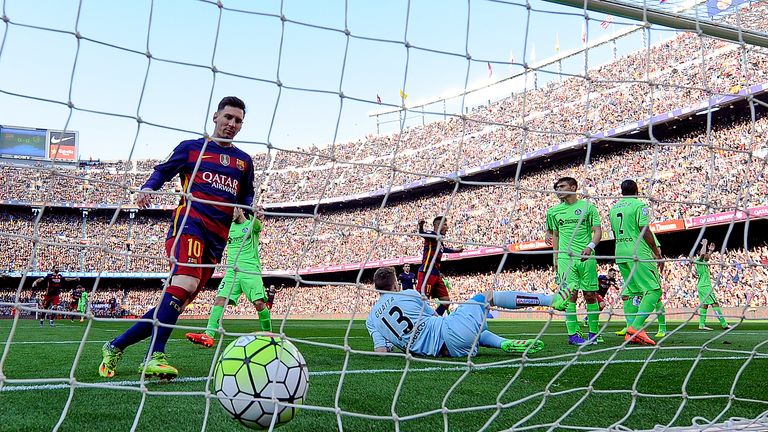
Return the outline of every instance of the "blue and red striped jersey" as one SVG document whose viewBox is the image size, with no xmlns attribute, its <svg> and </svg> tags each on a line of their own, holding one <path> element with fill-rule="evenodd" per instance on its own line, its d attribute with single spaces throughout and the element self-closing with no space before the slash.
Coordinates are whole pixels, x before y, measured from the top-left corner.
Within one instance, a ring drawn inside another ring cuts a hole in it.
<svg viewBox="0 0 768 432">
<path fill-rule="evenodd" d="M 224 147 L 210 140 L 205 147 L 198 171 L 192 180 L 192 174 L 205 144 L 204 138 L 180 142 L 166 161 L 156 166 L 154 172 L 142 187 L 157 190 L 165 183 L 172 179 L 178 174 L 181 179 L 183 193 L 190 193 L 197 199 L 223 203 L 252 206 L 254 197 L 254 168 L 250 155 L 235 147 Z M 188 200 L 183 196 L 173 215 L 173 219 L 167 238 L 183 234 L 193 235 L 203 240 L 213 253 L 216 259 L 220 260 L 225 247 L 233 215 L 233 207 Z M 181 227 L 186 211 L 190 211 L 186 221 Z"/>
<path fill-rule="evenodd" d="M 58 274 L 48 273 L 44 278 L 47 285 L 46 290 L 46 296 L 52 297 L 59 296 L 62 290 L 63 286 L 64 279 L 62 275 Z"/>
<path fill-rule="evenodd" d="M 434 260 L 434 265 L 431 270 L 430 274 L 435 275 L 441 275 L 440 268 L 443 253 L 453 253 L 458 252 L 458 250 L 446 247 L 442 243 L 439 248 L 438 245 L 437 234 L 433 231 L 423 231 L 419 233 L 426 236 L 424 238 L 423 252 L 420 266 L 418 270 L 420 272 L 425 272 Z"/>
</svg>

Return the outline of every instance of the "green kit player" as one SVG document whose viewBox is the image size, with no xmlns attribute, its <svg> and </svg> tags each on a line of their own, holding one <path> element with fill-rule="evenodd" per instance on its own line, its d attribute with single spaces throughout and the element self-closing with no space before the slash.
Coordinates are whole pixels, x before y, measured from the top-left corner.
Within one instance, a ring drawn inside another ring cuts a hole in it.
<svg viewBox="0 0 768 432">
<path fill-rule="evenodd" d="M 237 273 L 232 266 L 228 268 L 219 286 L 205 333 L 187 333 L 186 338 L 192 342 L 207 347 L 212 347 L 214 343 L 214 336 L 218 330 L 227 302 L 235 306 L 243 293 L 257 310 L 262 331 L 272 332 L 270 311 L 266 304 L 267 298 L 261 276 L 261 265 L 258 250 L 259 240 L 262 224 L 259 218 L 261 212 L 256 211 L 256 217 L 250 219 L 246 218 L 241 208 L 235 208 L 227 242 L 228 261 L 237 265 Z"/>
<path fill-rule="evenodd" d="M 88 292 L 83 290 L 78 301 L 77 311 L 82 314 L 83 314 L 80 319 L 81 324 L 84 320 L 84 315 L 86 312 L 88 301 Z"/>
<path fill-rule="evenodd" d="M 599 342 L 603 340 L 599 335 L 599 306 L 597 298 L 598 284 L 597 263 L 594 257 L 594 249 L 601 239 L 602 235 L 599 216 L 596 208 L 593 204 L 579 199 L 576 193 L 578 185 L 576 179 L 569 177 L 562 177 L 553 186 L 561 202 L 547 210 L 546 218 L 547 228 L 547 239 L 552 241 L 554 253 L 554 266 L 560 295 L 569 298 L 566 307 L 566 326 L 569 336 L 568 343 L 574 345 Z M 589 340 L 584 340 L 579 334 L 579 327 L 576 311 L 576 303 L 579 291 L 583 292 L 586 304 L 589 329 Z"/>
<path fill-rule="evenodd" d="M 642 201 L 637 199 L 638 187 L 634 180 L 626 180 L 621 183 L 621 192 L 623 197 L 610 209 L 610 221 L 615 240 L 615 251 L 616 261 L 624 282 L 622 297 L 627 326 L 623 332 L 627 341 L 645 345 L 656 345 L 642 328 L 647 318 L 654 310 L 663 311 L 660 271 L 663 262 L 652 262 L 661 259 L 661 253 L 657 240 L 649 228 L 649 207 Z M 659 317 L 659 338 L 666 334 L 666 323 L 662 323 L 663 312 Z M 636 298 L 642 298 L 640 302 L 636 304 Z"/>
<path fill-rule="evenodd" d="M 728 329 L 730 328 L 719 306 L 719 304 L 714 294 L 713 286 L 711 281 L 709 265 L 707 264 L 715 248 L 715 243 L 708 243 L 708 239 L 702 239 L 699 254 L 694 261 L 694 267 L 698 278 L 697 287 L 698 295 L 700 303 L 699 316 L 699 330 L 711 331 L 712 329 L 706 326 L 706 316 L 710 304 L 723 329 Z"/>
</svg>

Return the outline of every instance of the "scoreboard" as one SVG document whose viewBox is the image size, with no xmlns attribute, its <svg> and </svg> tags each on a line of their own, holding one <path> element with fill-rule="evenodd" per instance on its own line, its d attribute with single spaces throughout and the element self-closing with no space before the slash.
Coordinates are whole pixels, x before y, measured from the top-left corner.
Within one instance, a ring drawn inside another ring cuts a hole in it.
<svg viewBox="0 0 768 432">
<path fill-rule="evenodd" d="M 4 156 L 38 158 L 42 159 L 46 158 L 46 137 L 47 131 L 39 129 L 28 129 L 5 127 L 0 127 L 0 155 Z"/>
<path fill-rule="evenodd" d="M 21 159 L 47 159 L 76 162 L 79 140 L 79 133 L 75 131 L 64 131 L 6 126 L 0 126 L 0 157 L 7 157 Z"/>
</svg>

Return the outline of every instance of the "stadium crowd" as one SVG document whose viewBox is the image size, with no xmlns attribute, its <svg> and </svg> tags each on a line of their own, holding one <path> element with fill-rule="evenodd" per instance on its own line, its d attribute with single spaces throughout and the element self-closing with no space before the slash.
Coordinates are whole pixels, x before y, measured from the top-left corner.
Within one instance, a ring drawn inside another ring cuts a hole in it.
<svg viewBox="0 0 768 432">
<path fill-rule="evenodd" d="M 391 202 L 381 210 L 378 206 L 323 213 L 315 217 L 267 217 L 261 239 L 263 262 L 266 269 L 292 269 L 363 261 L 371 252 L 370 260 L 419 255 L 420 242 L 415 235 L 416 222 L 447 211 L 451 224 L 448 234 L 449 243 L 463 244 L 470 248 L 482 245 L 499 246 L 542 238 L 545 210 L 556 200 L 549 191 L 554 180 L 565 174 L 581 180 L 581 191 L 595 201 L 607 227 L 607 211 L 618 193 L 618 184 L 625 178 L 637 178 L 644 194 L 650 195 L 655 221 L 678 219 L 733 209 L 736 205 L 750 207 L 768 205 L 765 161 L 726 149 L 768 140 L 768 118 L 762 118 L 753 123 L 743 121 L 711 132 L 711 147 L 696 145 L 704 138 L 701 132 L 680 136 L 681 145 L 629 146 L 619 151 L 593 157 L 588 166 L 579 158 L 568 165 L 539 170 L 523 170 L 518 182 L 514 178 L 489 186 L 462 186 L 456 190 Z M 66 213 L 47 207 L 37 225 L 35 209 L 2 210 L 0 220 L 0 253 L 11 270 L 26 267 L 33 255 L 33 234 L 19 239 L 21 233 L 37 233 L 40 239 L 34 255 L 39 269 L 47 269 L 58 263 L 62 270 L 160 272 L 167 268 L 167 261 L 161 258 L 169 214 L 121 212 L 112 224 L 113 210 L 96 210 Z"/>
</svg>

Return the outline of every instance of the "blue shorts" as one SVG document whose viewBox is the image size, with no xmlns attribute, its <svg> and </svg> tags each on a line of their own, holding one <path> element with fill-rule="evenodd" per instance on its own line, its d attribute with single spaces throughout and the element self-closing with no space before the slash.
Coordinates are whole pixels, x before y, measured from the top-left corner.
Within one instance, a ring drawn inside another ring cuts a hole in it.
<svg viewBox="0 0 768 432">
<path fill-rule="evenodd" d="M 451 357 L 465 357 L 471 354 L 473 356 L 477 354 L 477 342 L 478 336 L 486 327 L 486 318 L 487 312 L 486 305 L 487 301 L 484 295 L 478 294 L 471 298 L 468 303 L 460 305 L 455 311 L 445 318 L 445 322 L 442 329 L 442 334 L 447 351 Z"/>
</svg>

